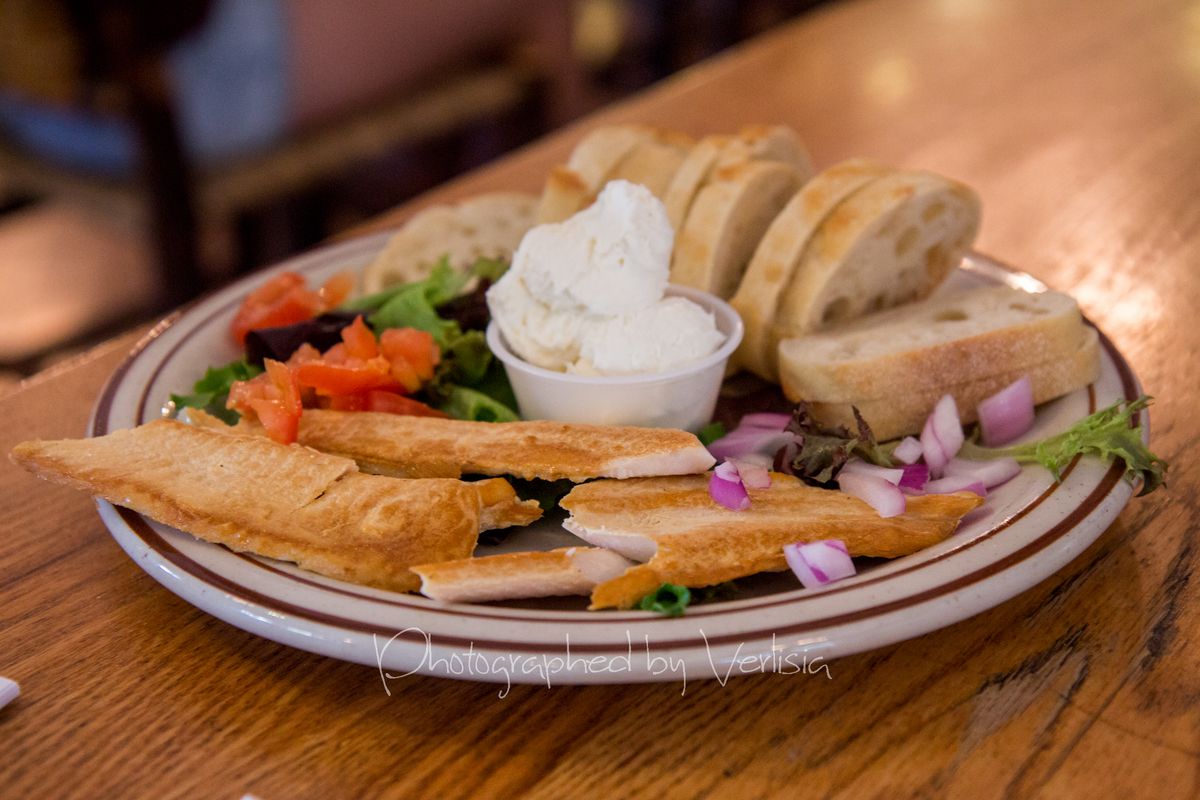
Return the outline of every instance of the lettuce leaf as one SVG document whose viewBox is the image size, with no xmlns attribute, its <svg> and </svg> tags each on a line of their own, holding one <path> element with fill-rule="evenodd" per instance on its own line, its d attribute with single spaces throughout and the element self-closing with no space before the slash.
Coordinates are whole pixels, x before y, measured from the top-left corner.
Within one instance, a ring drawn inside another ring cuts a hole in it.
<svg viewBox="0 0 1200 800">
<path fill-rule="evenodd" d="M 483 393 L 463 386 L 453 386 L 449 391 L 447 400 L 440 406 L 440 410 L 457 419 L 490 422 L 507 422 L 516 421 L 520 418 L 512 409 Z"/>
<path fill-rule="evenodd" d="M 225 408 L 229 390 L 234 382 L 251 379 L 263 371 L 261 367 L 248 363 L 244 358 L 222 366 L 208 368 L 203 376 L 193 385 L 193 393 L 189 395 L 170 394 L 170 398 L 176 408 L 193 407 L 203 410 L 231 425 L 236 424 L 241 416 L 235 411 Z"/>
</svg>

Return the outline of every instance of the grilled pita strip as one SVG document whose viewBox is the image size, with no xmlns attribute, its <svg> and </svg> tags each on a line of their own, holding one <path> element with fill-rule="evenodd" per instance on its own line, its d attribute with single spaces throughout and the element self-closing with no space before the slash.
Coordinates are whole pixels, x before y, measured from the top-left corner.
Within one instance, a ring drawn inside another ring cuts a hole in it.
<svg viewBox="0 0 1200 800">
<path fill-rule="evenodd" d="M 301 447 L 280 445 L 264 437 L 231 435 L 170 420 L 161 420 L 91 439 L 25 442 L 14 447 L 12 459 L 39 476 L 83 490 L 230 549 L 295 562 L 300 567 L 335 578 L 397 591 L 414 591 L 420 582 L 409 566 L 468 557 L 474 549 L 480 527 L 481 491 L 474 485 L 455 480 L 402 480 L 359 473 L 353 461 Z"/>
<path fill-rule="evenodd" d="M 494 423 L 364 412 L 344 412 L 307 408 L 300 419 L 298 442 L 321 451 L 354 459 L 364 471 L 397 477 L 455 477 L 470 474 L 552 480 L 567 479 L 577 482 L 597 477 L 617 478 L 698 473 L 711 467 L 715 461 L 694 434 L 672 429 L 603 426 L 545 421 Z"/>
<path fill-rule="evenodd" d="M 834 538 L 843 540 L 852 556 L 900 557 L 940 542 L 953 532 L 964 515 L 984 501 L 970 493 L 909 497 L 905 514 L 883 519 L 867 504 L 844 493 L 811 487 L 791 476 L 773 473 L 770 489 L 750 490 L 751 508 L 733 512 L 717 504 L 708 494 L 706 475 L 617 481 L 597 481 L 576 487 L 559 504 L 571 513 L 563 526 L 590 544 L 609 548 L 636 561 L 647 561 L 615 579 L 598 585 L 592 595 L 591 608 L 630 607 L 665 581 L 690 587 L 707 586 L 761 572 L 786 569 L 782 547 L 787 543 Z"/>
<path fill-rule="evenodd" d="M 511 485 L 502 477 L 469 482 L 479 492 L 482 505 L 480 511 L 480 531 L 528 525 L 537 520 L 543 515 L 537 500 L 521 500 Z M 193 425 L 227 434 L 253 436 L 266 435 L 261 425 L 243 419 L 235 426 L 231 426 L 202 410 L 188 407 L 180 417 Z M 359 467 L 367 472 L 378 474 L 388 472 L 379 470 L 372 470 L 369 463 L 358 463 Z M 396 475 L 394 469 L 389 477 L 418 477 Z"/>
<path fill-rule="evenodd" d="M 512 599 L 570 595 L 588 595 L 599 584 L 618 577 L 633 566 L 633 562 L 610 550 L 591 547 L 567 547 L 549 551 L 521 552 L 421 565 L 411 568 L 422 578 L 421 592 L 427 596 L 443 602 L 483 602 Z"/>
</svg>

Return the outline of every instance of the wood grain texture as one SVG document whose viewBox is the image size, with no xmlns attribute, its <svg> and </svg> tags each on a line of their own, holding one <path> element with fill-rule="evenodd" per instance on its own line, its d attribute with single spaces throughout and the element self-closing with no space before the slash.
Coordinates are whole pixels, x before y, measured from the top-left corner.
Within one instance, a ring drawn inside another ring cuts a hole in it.
<svg viewBox="0 0 1200 800">
<path fill-rule="evenodd" d="M 879 0 L 840 4 L 693 70 L 380 219 L 390 227 L 422 205 L 492 189 L 538 189 L 549 165 L 563 158 L 582 130 L 601 121 L 636 120 L 702 134 L 761 120 L 795 125 L 822 166 L 856 155 L 943 172 L 975 186 L 985 202 L 980 248 L 1072 293 L 1122 350 L 1157 401 L 1153 447 L 1172 463 L 1168 490 L 1133 502 L 1099 540 L 1059 574 L 995 609 L 939 632 L 830 665 L 830 675 L 760 676 L 678 686 L 516 688 L 502 700 L 494 686 L 421 678 L 393 681 L 389 698 L 376 671 L 273 645 L 196 611 L 143 574 L 110 540 L 89 500 L 0 465 L 0 489 L 7 500 L 0 550 L 0 673 L 22 682 L 23 697 L 0 713 L 0 796 L 213 798 L 454 797 L 1193 797 L 1200 793 L 1200 598 L 1197 564 L 1200 325 L 1200 9 L 1193 0 Z M 48 375 L 0 402 L 0 448 L 28 437 L 78 435 L 97 390 L 120 354 L 115 345 Z"/>
</svg>

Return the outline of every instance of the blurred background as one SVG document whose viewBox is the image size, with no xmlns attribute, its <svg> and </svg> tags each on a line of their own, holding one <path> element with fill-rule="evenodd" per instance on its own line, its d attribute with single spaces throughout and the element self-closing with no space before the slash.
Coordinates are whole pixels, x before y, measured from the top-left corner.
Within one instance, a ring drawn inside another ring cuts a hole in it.
<svg viewBox="0 0 1200 800">
<path fill-rule="evenodd" d="M 173 0 L 0 0 L 0 287 L 0 393 L 31 374 L 251 270 L 293 254 L 594 109 L 822 4 L 823 0 Z"/>
</svg>

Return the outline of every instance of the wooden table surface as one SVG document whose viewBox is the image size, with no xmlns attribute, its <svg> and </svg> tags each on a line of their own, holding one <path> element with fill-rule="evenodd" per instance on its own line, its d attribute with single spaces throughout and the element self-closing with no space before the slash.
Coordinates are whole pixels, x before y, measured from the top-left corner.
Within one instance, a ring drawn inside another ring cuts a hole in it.
<svg viewBox="0 0 1200 800">
<path fill-rule="evenodd" d="M 564 797 L 959 796 L 1195 797 L 1200 790 L 1200 589 L 1196 529 L 1200 469 L 1187 455 L 1200 438 L 1196 407 L 1200 341 L 1200 8 L 1194 0 L 882 0 L 834 5 L 446 187 L 379 222 L 392 225 L 422 203 L 503 187 L 533 189 L 588 124 L 635 119 L 701 133 L 758 121 L 785 121 L 801 131 L 821 165 L 857 154 L 942 172 L 973 184 L 984 198 L 985 219 L 979 247 L 1071 293 L 1123 351 L 1156 402 L 1153 448 L 1172 463 L 1168 490 L 1132 502 L 1098 541 L 1060 573 L 1015 599 L 946 630 L 831 664 L 832 680 L 768 675 L 678 686 L 516 688 L 503 700 L 492 685 L 412 677 L 388 697 L 375 670 L 296 651 L 244 633 L 188 606 L 140 570 L 111 541 L 88 498 L 34 480 L 5 462 L 0 481 L 7 508 L 0 546 L 0 672 L 22 683 L 23 697 L 0 713 L 0 796 L 282 798 L 504 796 Z M 79 436 L 100 386 L 130 343 L 104 345 L 0 401 L 0 449 L 27 438 Z"/>
</svg>

